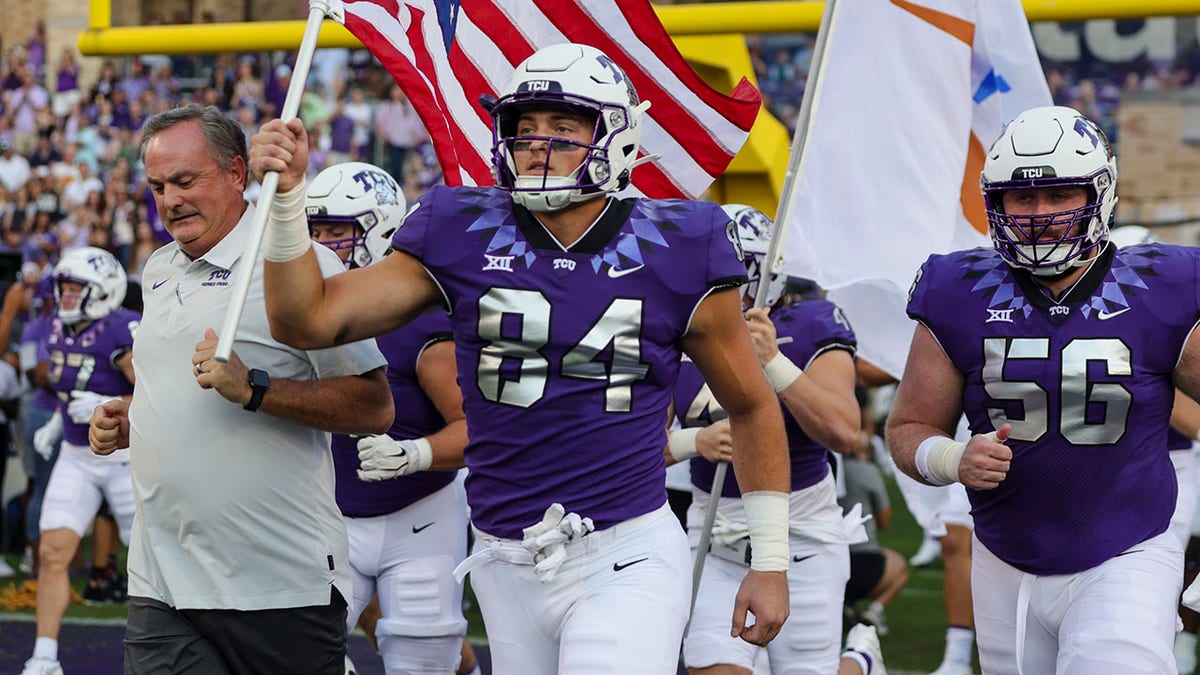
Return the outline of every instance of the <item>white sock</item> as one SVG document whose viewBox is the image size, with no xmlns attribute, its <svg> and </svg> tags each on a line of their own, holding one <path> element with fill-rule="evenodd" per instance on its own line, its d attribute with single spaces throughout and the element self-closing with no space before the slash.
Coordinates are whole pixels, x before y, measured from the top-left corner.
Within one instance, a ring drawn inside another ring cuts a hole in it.
<svg viewBox="0 0 1200 675">
<path fill-rule="evenodd" d="M 885 612 L 885 607 L 882 603 L 873 600 L 869 604 L 867 608 L 874 612 L 881 615 Z"/>
<path fill-rule="evenodd" d="M 841 658 L 845 659 L 849 659 L 853 661 L 858 665 L 862 672 L 862 675 L 870 675 L 871 667 L 866 656 L 856 651 L 850 651 L 842 652 Z"/>
<path fill-rule="evenodd" d="M 957 627 L 948 627 L 946 635 L 946 644 L 944 656 L 944 661 L 950 661 L 961 663 L 970 664 L 972 659 L 972 653 L 974 642 L 974 633 L 972 629 Z"/>
<path fill-rule="evenodd" d="M 1175 638 L 1175 644 L 1178 649 L 1183 651 L 1192 652 L 1196 650 L 1198 639 L 1197 634 L 1184 631 L 1180 631 Z"/>
<path fill-rule="evenodd" d="M 57 639 L 46 637 L 38 637 L 35 641 L 33 656 L 40 657 L 57 661 Z"/>
</svg>

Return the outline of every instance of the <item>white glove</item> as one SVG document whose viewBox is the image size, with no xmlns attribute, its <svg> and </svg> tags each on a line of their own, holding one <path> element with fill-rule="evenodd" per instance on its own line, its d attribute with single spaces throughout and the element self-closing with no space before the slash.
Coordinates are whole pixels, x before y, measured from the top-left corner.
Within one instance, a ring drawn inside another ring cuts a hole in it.
<svg viewBox="0 0 1200 675">
<path fill-rule="evenodd" d="M 397 440 L 385 435 L 374 435 L 361 438 L 357 445 L 361 468 L 356 472 L 362 481 L 373 482 L 391 479 L 430 469 L 432 462 L 432 447 L 428 440 L 424 438 Z"/>
<path fill-rule="evenodd" d="M 48 422 L 34 432 L 33 441 L 34 450 L 47 461 L 51 458 L 55 447 L 63 437 L 63 418 L 57 410 Z"/>
<path fill-rule="evenodd" d="M 522 547 L 534 555 L 536 573 L 542 583 L 548 583 L 553 580 L 558 569 L 566 558 L 566 546 L 594 530 L 592 518 L 584 518 L 575 513 L 566 514 L 563 505 L 554 502 L 546 511 L 540 522 L 523 530 L 524 537 L 522 543 Z"/>
<path fill-rule="evenodd" d="M 77 424 L 89 424 L 93 415 L 95 408 L 104 403 L 119 397 L 101 395 L 94 392 L 77 390 L 71 392 L 72 399 L 68 404 L 66 409 L 69 417 Z"/>
<path fill-rule="evenodd" d="M 1200 611 L 1200 576 L 1184 590 L 1182 597 L 1182 604 L 1192 610 Z"/>
</svg>

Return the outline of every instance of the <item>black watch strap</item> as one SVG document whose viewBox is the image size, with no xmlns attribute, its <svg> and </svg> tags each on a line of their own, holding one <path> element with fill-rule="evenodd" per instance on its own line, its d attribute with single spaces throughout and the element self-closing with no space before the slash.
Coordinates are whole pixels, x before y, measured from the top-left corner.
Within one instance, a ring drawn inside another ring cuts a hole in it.
<svg viewBox="0 0 1200 675">
<path fill-rule="evenodd" d="M 270 378 L 268 373 L 260 369 L 250 369 L 248 377 L 248 381 L 252 391 L 251 399 L 244 405 L 244 409 L 248 411 L 257 411 L 261 405 L 270 384 Z"/>
</svg>

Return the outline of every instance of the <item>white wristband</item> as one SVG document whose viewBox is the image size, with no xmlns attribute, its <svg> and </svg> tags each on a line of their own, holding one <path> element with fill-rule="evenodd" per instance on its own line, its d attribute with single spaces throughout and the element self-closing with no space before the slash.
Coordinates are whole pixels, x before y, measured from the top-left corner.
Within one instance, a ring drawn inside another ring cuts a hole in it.
<svg viewBox="0 0 1200 675">
<path fill-rule="evenodd" d="M 752 548 L 750 568 L 755 571 L 787 572 L 789 559 L 789 497 L 788 493 L 769 491 L 756 491 L 743 494 L 742 497 Z"/>
<path fill-rule="evenodd" d="M 776 393 L 781 392 L 789 387 L 804 371 L 797 366 L 786 356 L 780 351 L 775 356 L 762 367 L 766 377 Z"/>
<path fill-rule="evenodd" d="M 698 450 L 696 444 L 697 435 L 701 431 L 701 427 L 694 427 L 675 430 L 669 433 L 668 451 L 676 462 L 682 462 L 698 455 Z"/>
<path fill-rule="evenodd" d="M 302 182 L 291 190 L 277 193 L 272 204 L 263 249 L 265 259 L 274 262 L 287 262 L 300 257 L 311 248 L 312 242 L 309 232 L 305 208 L 306 188 L 306 180 Z"/>
<path fill-rule="evenodd" d="M 924 440 L 918 447 L 914 460 L 917 470 L 926 481 L 935 486 L 944 486 L 958 481 L 958 469 L 967 443 L 955 441 L 945 436 L 933 436 Z"/>
<path fill-rule="evenodd" d="M 430 442 L 424 437 L 413 439 L 416 451 L 414 459 L 415 468 L 414 472 L 426 471 L 431 467 L 433 459 L 433 450 Z"/>
</svg>

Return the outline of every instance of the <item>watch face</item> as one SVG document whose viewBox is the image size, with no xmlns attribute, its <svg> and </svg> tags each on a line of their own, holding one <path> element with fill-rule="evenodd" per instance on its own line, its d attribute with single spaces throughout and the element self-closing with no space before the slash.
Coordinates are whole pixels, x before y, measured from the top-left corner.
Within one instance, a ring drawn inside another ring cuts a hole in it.
<svg viewBox="0 0 1200 675">
<path fill-rule="evenodd" d="M 269 377 L 266 372 L 258 369 L 250 369 L 249 376 L 250 385 L 255 388 L 267 388 L 269 385 Z"/>
</svg>

